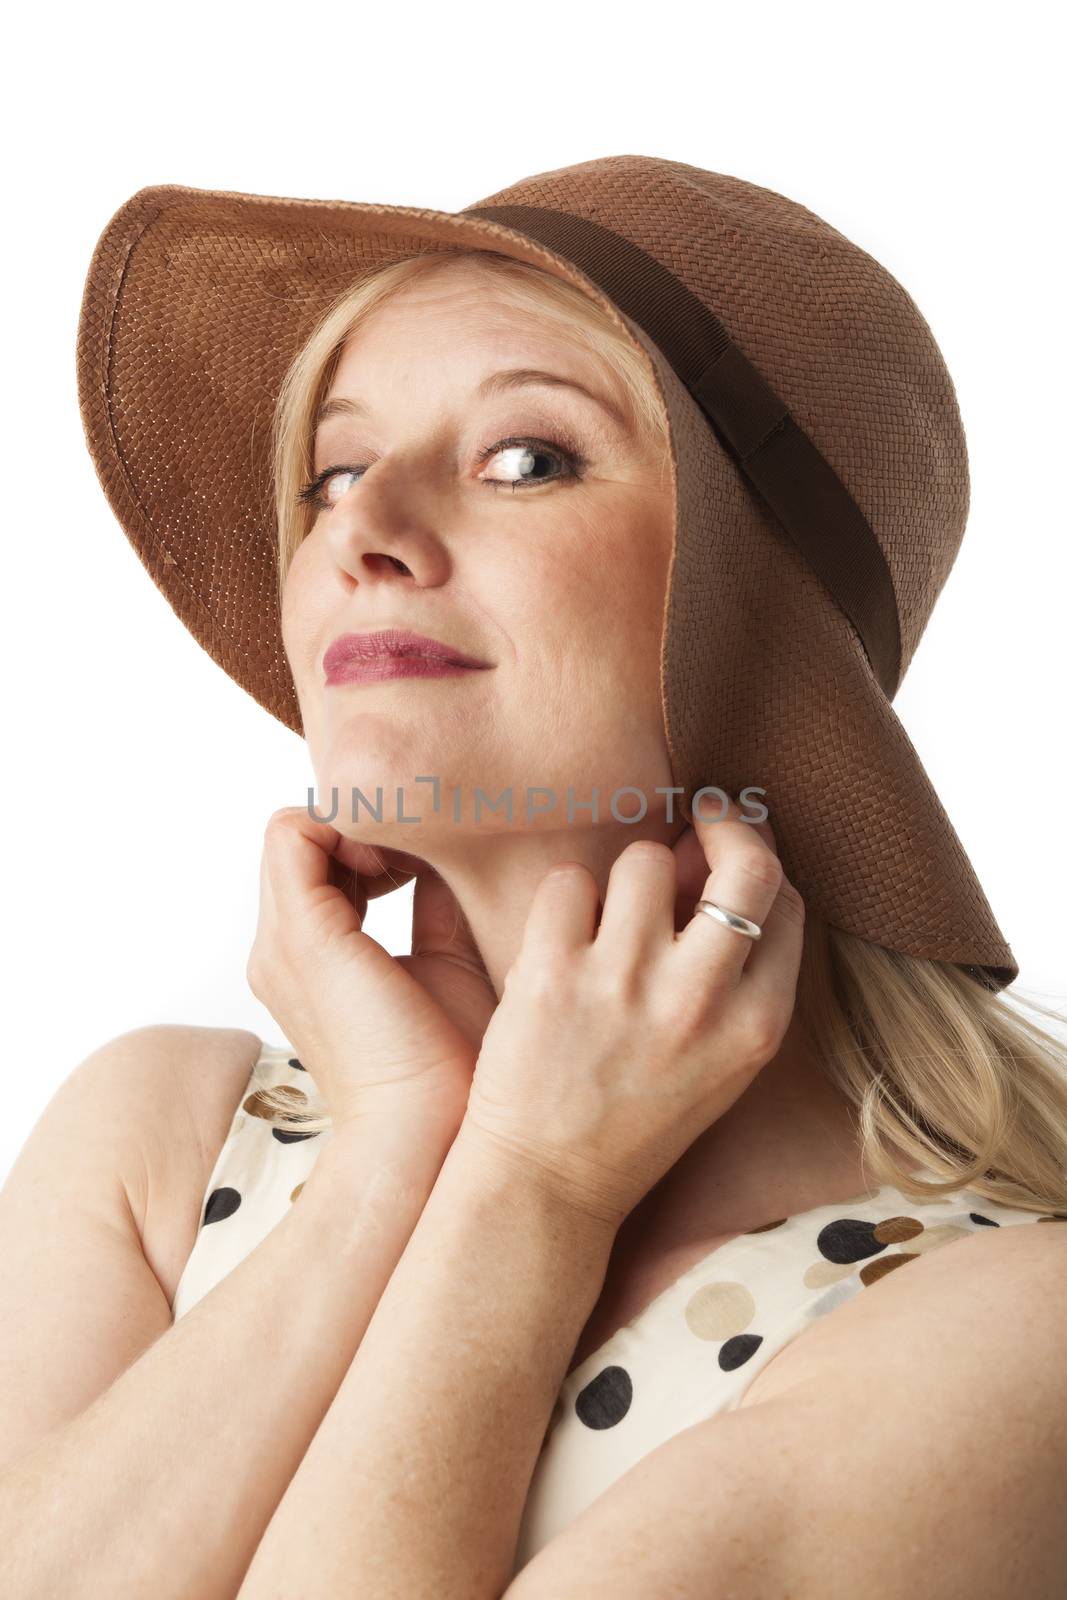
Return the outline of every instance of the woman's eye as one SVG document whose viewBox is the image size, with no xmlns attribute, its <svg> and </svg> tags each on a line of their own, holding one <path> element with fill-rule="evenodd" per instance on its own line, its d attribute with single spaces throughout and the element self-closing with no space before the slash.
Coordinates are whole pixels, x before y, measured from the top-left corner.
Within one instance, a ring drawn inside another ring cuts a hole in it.
<svg viewBox="0 0 1067 1600">
<path fill-rule="evenodd" d="M 327 469 L 301 491 L 299 499 L 327 510 L 330 505 L 347 493 L 348 485 L 343 486 L 336 492 L 327 493 L 338 479 L 352 478 L 361 469 L 342 467 Z"/>
<path fill-rule="evenodd" d="M 504 459 L 504 470 L 515 475 L 492 479 L 479 472 L 479 480 L 493 488 L 523 488 L 541 483 L 580 479 L 587 462 L 574 448 L 530 438 L 509 438 L 497 442 L 478 453 L 479 464 L 499 455 Z M 351 480 L 367 468 L 338 465 L 324 470 L 298 493 L 298 500 L 327 510 L 347 493 Z M 544 471 L 537 463 L 553 458 L 562 465 L 562 471 Z M 332 487 L 339 480 L 339 488 Z"/>
<path fill-rule="evenodd" d="M 585 463 L 575 450 L 536 439 L 512 438 L 498 442 L 479 454 L 478 461 L 485 461 L 498 454 L 505 458 L 506 469 L 515 472 L 517 477 L 489 478 L 479 473 L 480 480 L 495 488 L 508 487 L 512 489 L 543 481 L 556 481 L 579 478 Z M 540 459 L 554 458 L 563 463 L 564 470 L 547 476 L 534 465 Z"/>
</svg>

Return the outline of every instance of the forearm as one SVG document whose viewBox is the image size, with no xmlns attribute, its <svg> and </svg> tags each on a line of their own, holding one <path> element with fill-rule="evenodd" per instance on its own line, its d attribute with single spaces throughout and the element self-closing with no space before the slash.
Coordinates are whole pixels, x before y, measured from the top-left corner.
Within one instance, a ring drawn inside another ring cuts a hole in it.
<svg viewBox="0 0 1067 1600">
<path fill-rule="evenodd" d="M 423 1207 L 449 1143 L 370 1122 L 332 1136 L 287 1215 L 239 1265 L 131 1365 L 90 1407 L 0 1474 L 0 1591 L 25 1600 L 62 1594 L 72 1600 L 142 1596 L 232 1600 L 260 1538 L 334 1395 Z"/>
<path fill-rule="evenodd" d="M 525 1500 L 553 1406 L 580 1334 L 603 1286 L 615 1233 L 603 1224 L 584 1223 L 560 1201 L 549 1200 L 544 1186 L 484 1159 L 481 1145 L 469 1146 L 462 1128 L 353 1362 L 322 1425 L 282 1498 L 240 1590 L 239 1600 L 315 1600 L 361 1594 L 370 1600 L 498 1597 L 510 1579 Z"/>
</svg>

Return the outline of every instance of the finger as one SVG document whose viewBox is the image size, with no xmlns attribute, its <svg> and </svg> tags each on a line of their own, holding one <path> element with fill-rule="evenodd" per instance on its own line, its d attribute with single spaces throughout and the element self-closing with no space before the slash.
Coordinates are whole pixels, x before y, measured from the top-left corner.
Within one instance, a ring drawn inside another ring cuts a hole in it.
<svg viewBox="0 0 1067 1600">
<path fill-rule="evenodd" d="M 556 864 L 541 880 L 534 895 L 523 930 L 522 953 L 529 954 L 566 955 L 586 948 L 592 940 L 600 903 L 598 885 L 592 872 L 582 863 L 571 861 Z"/>
<path fill-rule="evenodd" d="M 708 864 L 704 849 L 692 825 L 688 823 L 671 845 L 675 856 L 678 880 L 675 914 L 675 930 L 680 933 L 694 914 L 697 900 L 702 897 L 708 871 Z M 754 827 L 772 849 L 776 849 L 776 842 L 769 822 L 752 822 L 745 820 L 743 825 Z M 720 808 L 717 802 L 709 807 L 711 816 L 718 815 Z M 741 813 L 743 821 L 748 813 Z"/>
<path fill-rule="evenodd" d="M 373 846 L 341 835 L 335 853 L 337 860 L 359 875 L 362 889 L 369 899 L 376 898 L 408 883 L 415 875 L 421 863 L 419 858 L 381 846 Z"/>
<path fill-rule="evenodd" d="M 616 859 L 611 867 L 596 945 L 609 951 L 618 962 L 632 962 L 673 940 L 677 874 L 675 857 L 670 847 L 653 840 L 637 840 L 628 845 Z"/>
<path fill-rule="evenodd" d="M 783 1035 L 793 1011 L 803 948 L 806 911 L 803 897 L 788 879 L 784 879 L 764 924 L 762 938 L 754 943 L 738 986 L 737 997 L 745 1009 L 751 1006 L 754 1019 L 778 1015 Z"/>
<path fill-rule="evenodd" d="M 423 870 L 416 874 L 412 918 L 412 954 L 441 956 L 484 973 L 486 969 L 467 920 L 448 885 L 435 870 L 424 865 Z"/>
<path fill-rule="evenodd" d="M 339 834 L 328 868 L 328 878 L 355 907 L 362 928 L 366 917 L 368 902 L 405 885 L 415 876 L 416 870 L 421 863 L 418 857 L 384 847 L 370 845 Z"/>
<path fill-rule="evenodd" d="M 268 821 L 264 839 L 264 861 L 278 923 L 295 922 L 304 915 L 309 907 L 331 895 L 337 908 L 354 909 L 352 902 L 338 895 L 331 877 L 331 861 L 342 836 L 331 825 L 312 818 L 305 807 L 288 807 L 275 812 Z"/>
<path fill-rule="evenodd" d="M 694 829 L 702 845 L 710 868 L 699 898 L 710 900 L 762 927 L 780 889 L 784 872 L 776 853 L 755 825 L 741 821 L 741 810 L 729 797 L 717 809 L 707 808 L 709 816 L 721 815 L 722 820 L 705 821 L 702 808 L 694 812 Z M 729 987 L 738 984 L 755 941 L 696 908 L 691 920 L 676 938 L 676 947 L 682 972 L 697 983 L 712 973 Z"/>
<path fill-rule="evenodd" d="M 331 856 L 328 861 L 327 874 L 328 882 L 338 889 L 355 908 L 361 924 L 366 914 L 367 896 L 366 890 L 357 873 L 350 868 L 342 864 L 336 856 Z"/>
<path fill-rule="evenodd" d="M 707 861 L 703 847 L 692 826 L 688 824 L 671 846 L 675 857 L 677 880 L 675 912 L 675 931 L 680 932 L 688 923 L 694 913 L 696 902 L 700 897 L 707 877 Z"/>
</svg>

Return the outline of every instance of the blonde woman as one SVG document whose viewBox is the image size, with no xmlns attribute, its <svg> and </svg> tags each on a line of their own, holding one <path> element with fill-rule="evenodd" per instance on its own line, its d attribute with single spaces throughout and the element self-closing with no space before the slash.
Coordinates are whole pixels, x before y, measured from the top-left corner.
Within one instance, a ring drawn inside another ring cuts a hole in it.
<svg viewBox="0 0 1067 1600">
<path fill-rule="evenodd" d="M 785 196 L 678 162 L 624 155 L 532 177 L 462 213 L 161 188 L 139 191 L 107 225 L 90 265 L 78 341 L 85 435 L 111 505 L 149 570 L 202 646 L 309 746 L 317 801 L 269 817 L 249 981 L 280 1035 L 164 1027 L 125 1034 L 80 1064 L 34 1128 L 0 1201 L 4 1272 L 0 1566 L 11 1595 L 398 1596 L 1054 1595 L 1067 1558 L 1061 1514 L 1067 1413 L 1057 1358 L 1067 1287 L 1067 1072 L 1055 1035 L 1004 997 L 1019 969 L 891 703 L 955 556 L 967 514 L 966 452 L 951 382 L 923 317 L 891 275 L 836 230 Z M 411 955 L 392 957 L 362 929 L 369 899 L 414 879 Z"/>
</svg>

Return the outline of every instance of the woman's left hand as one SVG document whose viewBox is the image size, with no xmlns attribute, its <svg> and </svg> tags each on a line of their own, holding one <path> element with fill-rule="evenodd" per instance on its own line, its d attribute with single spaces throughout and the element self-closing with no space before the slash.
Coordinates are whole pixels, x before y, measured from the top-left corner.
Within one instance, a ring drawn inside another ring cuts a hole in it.
<svg viewBox="0 0 1067 1600">
<path fill-rule="evenodd" d="M 600 898 L 593 874 L 581 863 L 558 864 L 542 880 L 533 899 L 520 949 L 483 1038 L 461 1132 L 493 1160 L 516 1164 L 581 1213 L 617 1227 L 698 1136 L 728 1110 L 777 1052 L 793 1015 L 803 940 L 804 902 L 784 874 L 767 826 L 744 821 L 734 801 L 721 822 L 694 815 L 693 827 L 709 870 L 700 893 L 763 927 L 756 941 L 700 911 L 676 933 L 677 851 L 654 841 L 634 841 L 612 865 L 600 925 L 595 927 Z"/>
<path fill-rule="evenodd" d="M 416 880 L 412 902 L 411 953 L 395 957 L 467 1038 L 471 1046 L 471 1070 L 489 1020 L 497 1004 L 497 996 L 467 920 L 447 883 L 427 862 L 413 853 L 342 839 L 331 863 L 330 881 L 353 901 L 362 927 L 370 901 Z"/>
</svg>

